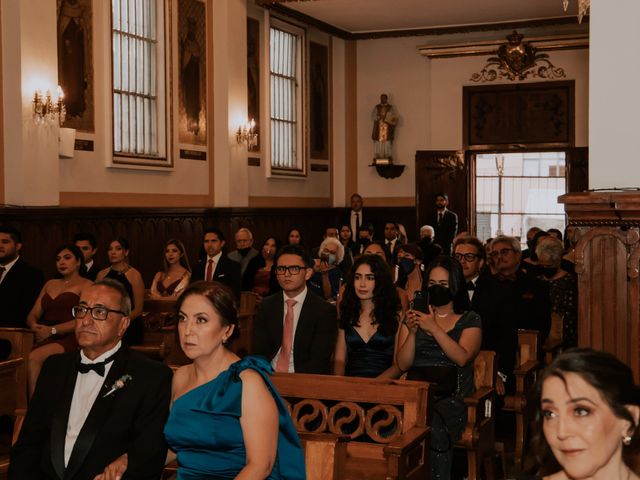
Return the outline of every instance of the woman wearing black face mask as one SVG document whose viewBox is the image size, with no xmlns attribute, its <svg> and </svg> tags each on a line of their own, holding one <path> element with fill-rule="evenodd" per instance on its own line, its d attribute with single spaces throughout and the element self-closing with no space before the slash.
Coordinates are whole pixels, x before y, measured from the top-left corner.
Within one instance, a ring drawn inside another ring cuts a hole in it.
<svg viewBox="0 0 640 480">
<path fill-rule="evenodd" d="M 422 290 L 423 282 L 422 262 L 424 257 L 421 249 L 414 244 L 403 244 L 398 247 L 397 259 L 398 273 L 396 285 L 406 291 L 409 298 L 413 298 L 415 292 Z"/>
<path fill-rule="evenodd" d="M 538 258 L 538 278 L 548 282 L 552 313 L 557 313 L 563 317 L 563 348 L 569 348 L 577 345 L 577 279 L 574 273 L 569 273 L 561 268 L 562 257 L 564 252 L 562 242 L 553 237 L 545 237 L 538 244 L 536 248 L 536 254 Z"/>
<path fill-rule="evenodd" d="M 425 295 L 428 294 L 429 304 L 426 313 L 410 309 L 399 333 L 397 363 L 400 369 L 409 370 L 408 379 L 421 379 L 437 383 L 432 389 L 434 398 L 430 460 L 431 479 L 450 479 L 453 442 L 459 439 L 466 424 L 466 407 L 463 398 L 473 392 L 473 361 L 481 347 L 481 319 L 475 312 L 468 310 L 469 304 L 462 268 L 457 260 L 447 256 L 439 256 L 429 264 L 426 275 L 428 282 Z"/>
</svg>

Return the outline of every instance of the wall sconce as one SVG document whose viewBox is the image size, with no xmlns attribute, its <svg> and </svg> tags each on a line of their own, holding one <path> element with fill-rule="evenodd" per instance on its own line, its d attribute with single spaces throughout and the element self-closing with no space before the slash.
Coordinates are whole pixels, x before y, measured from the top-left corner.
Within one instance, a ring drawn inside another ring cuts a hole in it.
<svg viewBox="0 0 640 480">
<path fill-rule="evenodd" d="M 255 121 L 256 120 L 252 119 L 244 125 L 240 125 L 236 133 L 236 139 L 238 144 L 245 142 L 248 150 L 252 150 L 257 147 L 258 141 L 258 135 L 255 131 Z"/>
<path fill-rule="evenodd" d="M 64 96 L 61 87 L 58 85 L 58 96 L 55 102 L 52 100 L 51 91 L 47 90 L 44 96 L 39 89 L 35 91 L 33 102 L 33 117 L 34 123 L 38 125 L 51 124 L 57 122 L 59 126 L 65 121 L 66 113 L 66 109 L 63 100 Z"/>
</svg>

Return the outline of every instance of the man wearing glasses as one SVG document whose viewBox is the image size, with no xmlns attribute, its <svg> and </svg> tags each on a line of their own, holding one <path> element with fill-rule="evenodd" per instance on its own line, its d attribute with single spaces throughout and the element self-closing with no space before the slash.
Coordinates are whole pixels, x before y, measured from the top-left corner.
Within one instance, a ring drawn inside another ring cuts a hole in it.
<svg viewBox="0 0 640 480">
<path fill-rule="evenodd" d="M 520 269 L 521 249 L 519 240 L 513 237 L 497 236 L 491 243 L 491 252 L 498 273 L 488 277 L 479 283 L 473 297 L 472 309 L 481 315 L 483 326 L 483 340 L 482 349 L 492 350 L 498 353 L 498 363 L 499 379 L 495 387 L 499 394 L 512 393 L 515 389 L 514 370 L 518 345 L 518 329 L 528 329 L 540 331 L 541 346 L 548 335 L 551 323 L 551 312 L 548 286 L 542 281 Z"/>
<path fill-rule="evenodd" d="M 171 390 L 171 372 L 167 367 L 123 346 L 121 340 L 128 326 L 131 303 L 128 295 L 120 283 L 106 279 L 89 287 L 82 292 L 79 305 L 73 308 L 76 337 L 82 350 L 49 357 L 44 364 L 18 440 L 12 450 L 9 471 L 10 479 L 92 479 L 101 473 L 112 479 L 126 471 L 128 478 L 155 480 L 161 476 L 167 449 L 162 431 L 168 415 Z"/>
<path fill-rule="evenodd" d="M 313 269 L 309 267 L 307 257 L 303 249 L 295 244 L 283 247 L 278 253 L 275 268 L 278 281 L 283 290 L 264 299 L 260 304 L 254 324 L 252 353 L 266 357 L 277 372 L 326 374 L 330 374 L 330 359 L 334 349 L 337 332 L 336 308 L 308 290 L 306 284 L 313 273 Z"/>
<path fill-rule="evenodd" d="M 481 271 L 484 265 L 485 251 L 481 241 L 475 237 L 469 236 L 462 236 L 457 239 L 454 244 L 454 258 L 461 263 L 469 297 L 472 300 Z"/>
</svg>

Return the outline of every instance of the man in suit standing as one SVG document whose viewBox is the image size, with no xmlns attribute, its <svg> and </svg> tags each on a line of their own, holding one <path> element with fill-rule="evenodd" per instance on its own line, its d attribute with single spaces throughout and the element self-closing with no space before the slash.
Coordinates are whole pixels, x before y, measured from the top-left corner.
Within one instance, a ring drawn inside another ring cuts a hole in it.
<svg viewBox="0 0 640 480">
<path fill-rule="evenodd" d="M 350 226 L 352 234 L 352 239 L 354 242 L 358 242 L 358 228 L 364 224 L 363 215 L 363 198 L 357 193 L 353 193 L 350 199 L 350 203 L 351 207 L 347 212 L 345 220 L 344 218 L 344 223 Z"/>
<path fill-rule="evenodd" d="M 92 281 L 96 281 L 97 274 L 100 269 L 95 263 L 94 258 L 97 252 L 97 244 L 96 237 L 92 234 L 83 232 L 75 234 L 73 239 L 74 243 L 81 251 L 84 257 L 84 263 L 86 270 L 83 274 L 84 277 Z"/>
<path fill-rule="evenodd" d="M 29 265 L 21 258 L 20 253 L 22 246 L 22 240 L 20 232 L 12 226 L 1 226 L 0 231 L 0 327 L 12 327 L 27 328 L 26 318 L 38 296 L 44 283 L 44 278 L 41 271 Z"/>
<path fill-rule="evenodd" d="M 193 270 L 191 281 L 205 280 L 210 281 L 216 281 L 224 284 L 231 288 L 236 298 L 239 299 L 241 288 L 241 269 L 240 264 L 232 260 L 222 253 L 225 242 L 224 235 L 220 229 L 214 227 L 206 230 L 204 235 L 203 244 L 207 257 L 198 261 Z"/>
<path fill-rule="evenodd" d="M 330 360 L 334 349 L 337 332 L 336 308 L 308 290 L 306 284 L 313 273 L 303 249 L 296 245 L 289 245 L 281 248 L 276 260 L 276 274 L 283 291 L 263 299 L 259 307 L 254 324 L 253 339 L 253 353 L 266 357 L 277 372 L 329 374 L 331 369 Z"/>
<path fill-rule="evenodd" d="M 394 222 L 386 222 L 384 228 L 385 246 L 388 250 L 390 255 L 393 259 L 394 266 L 397 262 L 397 247 L 401 245 L 402 243 L 399 238 L 398 224 Z"/>
<path fill-rule="evenodd" d="M 127 293 L 120 283 L 107 278 L 82 291 L 79 305 L 73 309 L 76 335 L 81 350 L 49 357 L 44 364 L 19 437 L 11 452 L 9 478 L 17 480 L 85 480 L 109 472 L 111 479 L 127 470 L 122 478 L 157 480 L 163 470 L 167 448 L 162 431 L 168 415 L 171 392 L 171 372 L 169 368 L 123 346 L 121 340 L 130 322 L 131 303 Z"/>
<path fill-rule="evenodd" d="M 447 209 L 449 202 L 447 193 L 438 193 L 435 197 L 436 213 L 430 224 L 434 226 L 435 233 L 435 237 L 434 241 L 442 247 L 444 255 L 451 255 L 451 247 L 454 239 L 457 233 L 458 225 L 457 214 Z"/>
</svg>

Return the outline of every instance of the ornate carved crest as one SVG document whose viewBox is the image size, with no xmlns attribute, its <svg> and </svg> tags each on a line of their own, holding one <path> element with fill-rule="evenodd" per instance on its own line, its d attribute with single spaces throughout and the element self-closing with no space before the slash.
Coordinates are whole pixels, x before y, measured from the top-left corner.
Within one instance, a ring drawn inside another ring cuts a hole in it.
<svg viewBox="0 0 640 480">
<path fill-rule="evenodd" d="M 481 71 L 472 75 L 471 80 L 475 82 L 486 82 L 505 79 L 512 81 L 525 79 L 529 77 L 551 79 L 563 78 L 566 76 L 563 68 L 554 66 L 549 59 L 549 55 L 544 53 L 538 53 L 536 48 L 527 42 L 523 42 L 523 36 L 515 31 L 506 37 L 508 42 L 500 46 L 497 51 L 497 56 L 488 58 L 487 63 Z"/>
</svg>

